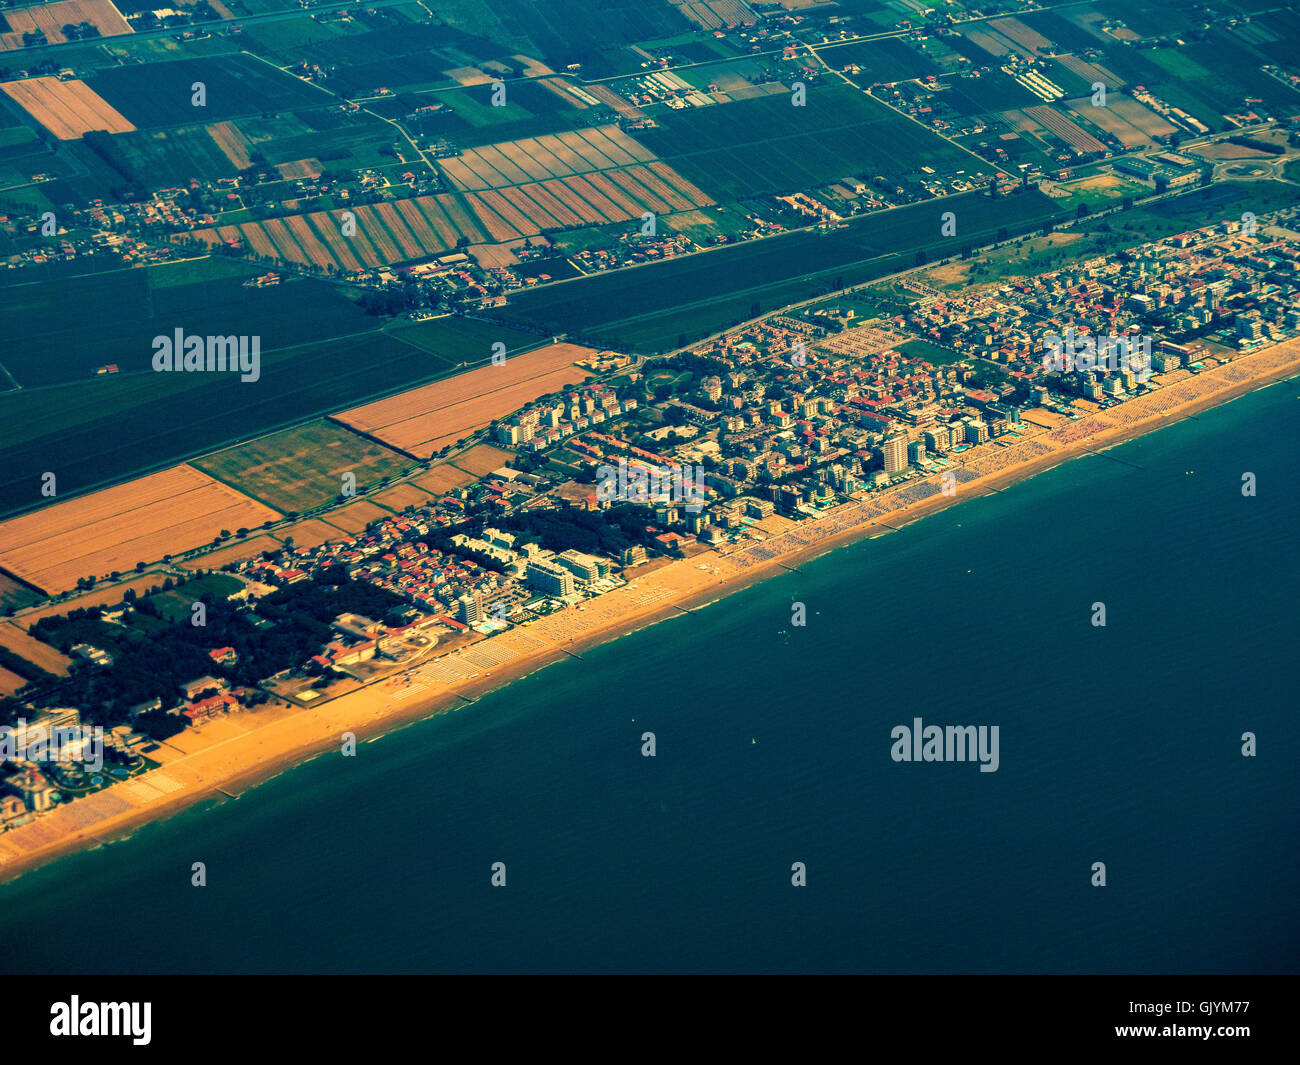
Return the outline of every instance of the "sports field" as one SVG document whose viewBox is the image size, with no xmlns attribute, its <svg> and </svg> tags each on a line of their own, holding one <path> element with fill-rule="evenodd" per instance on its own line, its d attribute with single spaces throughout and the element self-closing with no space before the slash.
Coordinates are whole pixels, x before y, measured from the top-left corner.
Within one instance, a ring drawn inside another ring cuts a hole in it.
<svg viewBox="0 0 1300 1065">
<path fill-rule="evenodd" d="M 413 464 L 409 459 L 323 419 L 198 458 L 190 464 L 259 501 L 285 513 L 304 511 L 338 498 L 348 484 L 357 492 L 380 480 L 402 473 Z"/>
</svg>

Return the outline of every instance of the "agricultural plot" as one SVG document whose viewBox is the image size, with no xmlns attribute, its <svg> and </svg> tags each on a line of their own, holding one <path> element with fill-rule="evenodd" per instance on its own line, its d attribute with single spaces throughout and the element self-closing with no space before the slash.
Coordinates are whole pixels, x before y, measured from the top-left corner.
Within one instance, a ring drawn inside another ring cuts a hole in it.
<svg viewBox="0 0 1300 1065">
<path fill-rule="evenodd" d="M 1001 233 L 1007 236 L 1032 231 L 1063 214 L 1049 199 L 1036 191 L 995 199 L 983 194 L 955 196 L 863 217 L 830 234 L 795 233 L 735 247 L 719 249 L 614 274 L 596 275 L 512 296 L 507 313 L 512 321 L 529 321 L 551 332 L 565 332 L 587 342 L 646 352 L 669 350 L 780 306 L 960 252 L 963 246 L 990 242 Z M 945 239 L 940 232 L 940 214 L 948 210 L 956 215 L 959 235 Z"/>
<path fill-rule="evenodd" d="M 76 140 L 93 130 L 121 133 L 135 129 L 131 122 L 106 102 L 84 82 L 77 80 L 62 81 L 53 77 L 37 77 L 0 84 L 0 88 L 32 117 L 60 140 Z"/>
<path fill-rule="evenodd" d="M 238 171 L 230 157 L 203 126 L 141 131 L 122 135 L 114 143 L 125 157 L 137 181 L 150 187 L 185 186 L 192 179 L 211 181 L 235 176 Z"/>
<path fill-rule="evenodd" d="M 61 28 L 68 25 L 77 26 L 86 21 L 98 28 L 101 38 L 133 33 L 132 28 L 109 0 L 55 0 L 55 2 L 16 8 L 7 8 L 3 14 L 4 32 L 0 32 L 0 51 L 20 50 L 24 47 L 24 34 L 42 33 L 47 44 L 59 44 L 68 41 Z"/>
<path fill-rule="evenodd" d="M 485 241 L 486 218 L 501 240 L 518 237 L 520 233 L 485 204 L 475 204 L 473 214 L 451 193 L 348 208 L 356 227 L 352 235 L 344 235 L 344 209 L 192 231 L 186 235 L 207 246 L 235 242 L 266 258 L 316 267 L 330 273 L 346 274 L 357 270 L 422 260 L 454 250 L 462 237 L 476 244 Z M 529 236 L 538 233 L 536 226 L 529 228 Z"/>
<path fill-rule="evenodd" d="M 359 500 L 353 503 L 332 511 L 328 514 L 327 523 L 350 535 L 354 535 L 363 531 L 370 522 L 391 517 L 391 512 L 368 500 Z"/>
<path fill-rule="evenodd" d="M 666 0 L 490 0 L 486 5 L 508 30 L 532 43 L 535 49 L 523 49 L 538 55 L 554 69 L 562 69 L 570 63 L 581 62 L 588 77 L 619 73 L 618 46 L 673 37 L 696 27 Z"/>
<path fill-rule="evenodd" d="M 937 63 L 905 42 L 897 39 L 880 41 L 861 42 L 823 47 L 816 50 L 823 61 L 834 69 L 848 72 L 856 83 L 865 86 L 880 83 L 889 83 L 940 74 L 942 70 Z"/>
<path fill-rule="evenodd" d="M 517 350 L 531 337 L 500 325 L 448 318 L 435 323 L 438 332 L 426 332 L 424 348 L 387 335 L 361 332 L 358 325 L 345 326 L 339 339 L 321 339 L 262 353 L 259 381 L 242 383 L 237 375 L 198 373 L 110 374 L 74 384 L 0 394 L 0 513 L 14 513 L 44 504 L 36 471 L 55 472 L 60 496 L 96 488 L 352 405 L 413 387 L 454 370 L 459 363 L 486 361 L 496 339 Z M 300 336 L 307 336 L 323 286 L 302 282 L 295 297 L 281 291 L 281 302 L 300 318 Z"/>
<path fill-rule="evenodd" d="M 280 515 L 190 467 L 182 466 L 0 523 L 0 567 L 51 593 L 75 588 L 78 578 L 131 570 L 138 561 L 149 562 L 202 545 L 226 530 L 255 526 Z"/>
<path fill-rule="evenodd" d="M 657 213 L 692 210 L 714 203 L 705 193 L 616 126 L 609 125 L 467 149 L 458 157 L 439 161 L 451 184 L 462 190 L 495 239 L 504 240 L 560 228 L 624 221 L 650 211 Z"/>
<path fill-rule="evenodd" d="M 430 493 L 410 483 L 399 485 L 370 497 L 372 501 L 395 513 L 403 511 L 407 506 L 422 506 L 428 504 L 433 498 Z"/>
<path fill-rule="evenodd" d="M 197 121 L 212 122 L 240 116 L 310 107 L 334 106 L 335 98 L 250 56 L 240 54 L 118 67 L 96 72 L 88 81 L 90 88 L 139 128 L 193 124 Z M 192 103 L 195 83 L 204 85 L 206 102 L 201 108 Z"/>
<path fill-rule="evenodd" d="M 806 107 L 792 107 L 788 96 L 771 96 L 663 115 L 658 128 L 636 132 L 633 137 L 714 200 L 741 199 L 765 194 L 798 191 L 830 183 L 854 174 L 913 174 L 928 165 L 940 174 L 987 172 L 987 167 L 935 134 L 850 87 L 840 84 L 817 84 L 809 90 Z"/>
<path fill-rule="evenodd" d="M 594 351 L 571 344 L 553 344 L 526 354 L 508 357 L 503 365 L 488 365 L 474 371 L 336 415 L 336 420 L 425 460 L 446 446 L 451 446 L 493 420 L 511 413 L 539 397 L 586 379 L 589 374 L 572 363 L 589 357 Z"/>
<path fill-rule="evenodd" d="M 1126 148 L 1142 148 L 1154 145 L 1157 139 L 1176 131 L 1176 127 L 1137 101 L 1124 96 L 1111 96 L 1106 107 L 1092 107 L 1090 99 L 1073 100 L 1069 102 L 1070 109 L 1078 115 L 1117 137 Z"/>
<path fill-rule="evenodd" d="M 411 464 L 409 459 L 323 419 L 195 459 L 190 464 L 216 479 L 281 512 L 301 512 L 331 501 L 344 491 L 346 475 L 351 475 L 351 485 L 357 492 L 381 480 L 404 472 Z"/>
<path fill-rule="evenodd" d="M 169 283 L 169 275 L 185 271 L 188 264 L 120 270 L 61 280 L 57 287 L 34 282 L 3 288 L 6 321 L 25 342 L 4 352 L 3 365 L 17 382 L 27 388 L 87 379 L 108 365 L 118 370 L 98 375 L 101 381 L 119 374 L 152 373 L 155 336 L 172 336 L 178 327 L 187 335 L 258 337 L 262 354 L 372 327 L 372 321 L 339 291 L 316 281 L 291 280 L 274 287 L 244 287 L 243 280 L 252 270 L 230 275 L 218 263 L 213 271 L 197 271 L 194 279 L 178 284 Z"/>
</svg>

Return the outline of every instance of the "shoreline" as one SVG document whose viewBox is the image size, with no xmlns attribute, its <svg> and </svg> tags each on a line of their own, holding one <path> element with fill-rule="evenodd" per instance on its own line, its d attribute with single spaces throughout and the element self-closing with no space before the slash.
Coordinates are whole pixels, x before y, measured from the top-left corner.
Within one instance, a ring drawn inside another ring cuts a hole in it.
<svg viewBox="0 0 1300 1065">
<path fill-rule="evenodd" d="M 1300 338 L 1247 354 L 1117 406 L 1021 437 L 1005 449 L 977 448 L 961 456 L 955 495 L 940 494 L 937 473 L 840 505 L 816 520 L 764 519 L 766 539 L 710 549 L 644 573 L 628 570 L 629 585 L 522 627 L 515 628 L 311 708 L 273 707 L 229 715 L 180 733 L 154 754 L 161 768 L 75 801 L 0 836 L 0 885 L 66 855 L 124 840 L 141 827 L 206 801 L 227 800 L 338 747 L 345 731 L 362 744 L 422 720 L 460 709 L 558 661 L 715 602 L 843 546 L 898 530 L 966 499 L 1000 491 L 1085 454 L 1096 454 L 1300 374 Z M 393 687 L 397 675 L 415 690 L 402 693 Z M 929 485 L 930 493 L 911 499 Z"/>
</svg>

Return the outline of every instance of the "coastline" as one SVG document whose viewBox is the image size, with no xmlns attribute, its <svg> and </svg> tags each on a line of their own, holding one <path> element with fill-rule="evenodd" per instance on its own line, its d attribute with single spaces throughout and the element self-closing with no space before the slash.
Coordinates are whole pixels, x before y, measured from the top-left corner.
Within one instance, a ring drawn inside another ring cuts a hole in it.
<svg viewBox="0 0 1300 1065">
<path fill-rule="evenodd" d="M 935 474 L 843 505 L 817 520 L 766 519 L 760 526 L 768 539 L 706 551 L 643 573 L 629 572 L 629 586 L 411 669 L 418 682 L 403 695 L 386 679 L 312 708 L 273 708 L 241 712 L 186 731 L 164 747 L 160 769 L 65 806 L 0 836 L 0 883 L 67 854 L 119 840 L 140 827 L 207 800 L 231 797 L 338 746 L 342 733 L 352 731 L 361 742 L 460 707 L 569 656 L 717 600 L 849 543 L 882 535 L 967 499 L 1000 490 L 1082 455 L 1102 451 L 1300 373 L 1300 340 L 1292 340 L 1238 358 L 1123 404 L 1050 429 L 1040 429 L 1005 448 L 983 447 L 963 455 L 955 495 L 940 494 Z"/>
</svg>

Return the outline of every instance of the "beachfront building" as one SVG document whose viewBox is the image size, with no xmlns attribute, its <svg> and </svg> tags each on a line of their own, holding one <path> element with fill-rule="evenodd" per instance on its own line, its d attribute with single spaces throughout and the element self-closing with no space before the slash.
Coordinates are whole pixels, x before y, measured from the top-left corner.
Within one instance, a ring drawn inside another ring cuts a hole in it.
<svg viewBox="0 0 1300 1065">
<path fill-rule="evenodd" d="M 52 807 L 56 790 L 40 770 L 31 767 L 10 780 L 10 784 L 19 792 L 28 810 L 37 813 L 46 811 Z"/>
<path fill-rule="evenodd" d="M 467 591 L 457 599 L 457 606 L 458 620 L 467 625 L 474 625 L 480 621 L 480 602 L 478 596 Z"/>
<path fill-rule="evenodd" d="M 526 580 L 529 585 L 546 594 L 563 598 L 572 595 L 575 587 L 573 573 L 564 567 L 552 561 L 541 559 L 534 559 L 528 564 Z"/>
<path fill-rule="evenodd" d="M 587 554 L 570 549 L 556 556 L 555 562 L 567 569 L 580 579 L 588 581 L 596 580 L 609 575 L 611 571 L 610 565 L 606 560 Z"/>
<path fill-rule="evenodd" d="M 881 450 L 885 473 L 891 476 L 902 471 L 907 465 L 907 440 L 904 435 L 896 433 L 885 438 L 881 445 Z"/>
</svg>

